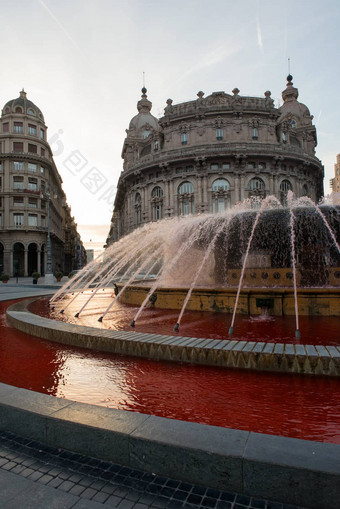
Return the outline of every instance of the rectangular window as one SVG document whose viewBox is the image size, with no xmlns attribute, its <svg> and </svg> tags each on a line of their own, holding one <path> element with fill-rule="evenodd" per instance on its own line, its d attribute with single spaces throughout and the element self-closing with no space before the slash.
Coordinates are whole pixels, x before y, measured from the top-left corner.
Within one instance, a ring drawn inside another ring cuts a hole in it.
<svg viewBox="0 0 340 509">
<path fill-rule="evenodd" d="M 33 144 L 28 144 L 28 151 L 29 153 L 33 153 L 36 154 L 37 152 L 37 146 Z"/>
<path fill-rule="evenodd" d="M 41 225 L 42 227 L 46 226 L 46 217 L 42 215 L 41 218 Z"/>
<path fill-rule="evenodd" d="M 28 207 L 31 208 L 37 208 L 37 199 L 31 198 L 29 198 Z"/>
<path fill-rule="evenodd" d="M 258 138 L 258 129 L 256 128 L 252 128 L 252 138 L 253 140 L 257 140 Z"/>
<path fill-rule="evenodd" d="M 43 141 L 45 138 L 45 131 L 42 129 L 40 129 L 40 137 Z"/>
<path fill-rule="evenodd" d="M 230 163 L 223 163 L 222 165 L 222 169 L 230 169 Z"/>
<path fill-rule="evenodd" d="M 44 157 L 45 157 L 45 149 L 41 148 L 41 156 Z"/>
<path fill-rule="evenodd" d="M 22 213 L 14 213 L 13 216 L 14 226 L 22 226 L 24 223 L 24 214 Z"/>
<path fill-rule="evenodd" d="M 181 141 L 182 145 L 188 144 L 187 143 L 187 135 L 186 133 L 182 133 L 181 136 Z"/>
<path fill-rule="evenodd" d="M 45 200 L 41 200 L 41 209 L 45 210 L 46 208 L 46 201 Z"/>
<path fill-rule="evenodd" d="M 13 206 L 16 207 L 23 207 L 24 205 L 24 198 L 22 197 L 13 197 Z"/>
<path fill-rule="evenodd" d="M 3 126 L 3 133 L 5 133 L 9 132 L 9 123 L 7 122 L 8 123 L 4 123 Z"/>
<path fill-rule="evenodd" d="M 176 168 L 176 174 L 180 174 L 183 173 L 183 168 Z"/>
<path fill-rule="evenodd" d="M 2 227 L 2 214 L 0 214 L 0 227 Z"/>
<path fill-rule="evenodd" d="M 23 123 L 21 122 L 14 122 L 14 126 L 13 131 L 15 133 L 23 133 Z"/>
<path fill-rule="evenodd" d="M 32 191 L 37 191 L 38 187 L 37 189 L 37 181 L 34 179 L 30 179 L 29 177 L 28 182 L 28 189 Z"/>
<path fill-rule="evenodd" d="M 13 169 L 16 171 L 23 171 L 24 169 L 24 162 L 14 161 L 13 164 Z"/>
<path fill-rule="evenodd" d="M 28 163 L 28 170 L 31 172 L 37 172 L 37 164 L 33 163 Z"/>
<path fill-rule="evenodd" d="M 217 130 L 216 128 L 216 139 L 218 140 L 222 140 L 223 138 L 223 130 L 222 128 L 218 128 Z"/>
<path fill-rule="evenodd" d="M 28 133 L 29 135 L 33 135 L 36 136 L 37 134 L 37 129 L 35 125 L 29 124 L 28 125 Z"/>
<path fill-rule="evenodd" d="M 19 177 L 15 176 L 13 178 L 13 189 L 24 189 L 24 182 L 23 177 Z"/>
<path fill-rule="evenodd" d="M 13 142 L 13 151 L 16 152 L 23 152 L 24 148 L 23 150 L 23 142 Z"/>
<path fill-rule="evenodd" d="M 194 169 L 194 167 L 192 166 L 187 166 L 186 168 L 186 172 L 192 172 Z"/>
<path fill-rule="evenodd" d="M 218 170 L 219 166 L 218 164 L 214 163 L 210 165 L 210 169 L 213 170 Z"/>
<path fill-rule="evenodd" d="M 154 151 L 158 151 L 159 147 L 159 142 L 157 139 L 154 143 Z"/>
<path fill-rule="evenodd" d="M 38 225 L 38 221 L 37 220 L 38 216 L 35 214 L 28 214 L 28 226 L 36 227 Z"/>
<path fill-rule="evenodd" d="M 0 172 L 2 172 L 2 162 L 0 162 Z"/>
</svg>

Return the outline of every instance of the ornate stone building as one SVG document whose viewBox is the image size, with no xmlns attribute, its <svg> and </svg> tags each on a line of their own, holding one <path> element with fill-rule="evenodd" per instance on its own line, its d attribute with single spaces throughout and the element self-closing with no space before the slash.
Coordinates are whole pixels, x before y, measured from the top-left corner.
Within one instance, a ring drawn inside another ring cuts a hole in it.
<svg viewBox="0 0 340 509">
<path fill-rule="evenodd" d="M 309 109 L 298 101 L 298 89 L 293 86 L 292 78 L 289 74 L 286 88 L 282 93 L 283 105 L 276 109 L 270 91 L 266 91 L 263 98 L 242 96 L 236 87 L 231 94 L 216 91 L 207 97 L 200 91 L 196 100 L 175 105 L 171 99 L 167 100 L 163 118 L 158 119 L 151 114 L 152 103 L 147 98 L 146 91 L 143 87 L 141 100 L 137 104 L 138 114 L 131 120 L 123 146 L 122 156 L 124 162 L 118 185 L 109 235 L 107 241 L 108 245 L 145 223 L 167 217 L 208 212 L 220 212 L 247 198 L 274 195 L 284 204 L 289 189 L 293 191 L 296 197 L 308 195 L 316 202 L 323 194 L 324 167 L 314 153 L 317 142 L 316 130 Z"/>
<path fill-rule="evenodd" d="M 47 140 L 47 129 L 41 110 L 27 98 L 26 92 L 22 90 L 19 97 L 6 103 L 2 111 L 0 122 L 0 273 L 11 275 L 27 276 L 37 271 L 44 275 L 46 271 L 48 225 L 50 230 L 52 265 L 52 272 L 61 271 L 66 274 L 73 269 L 77 269 L 85 263 L 85 252 L 62 187 L 62 180 L 54 162 L 52 152 Z"/>
<path fill-rule="evenodd" d="M 334 166 L 334 177 L 330 182 L 331 188 L 333 192 L 337 192 L 340 193 L 340 154 L 337 154 L 336 158 L 336 162 Z"/>
</svg>

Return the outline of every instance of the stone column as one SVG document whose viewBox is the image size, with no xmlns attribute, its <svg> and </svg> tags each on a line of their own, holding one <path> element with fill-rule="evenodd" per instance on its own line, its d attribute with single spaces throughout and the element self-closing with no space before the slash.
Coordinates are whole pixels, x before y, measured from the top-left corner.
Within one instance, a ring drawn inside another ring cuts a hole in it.
<svg viewBox="0 0 340 509">
<path fill-rule="evenodd" d="M 13 250 L 7 249 L 4 245 L 3 258 L 3 272 L 11 276 L 13 275 Z"/>
<path fill-rule="evenodd" d="M 24 255 L 24 276 L 28 276 L 28 248 L 25 248 Z"/>
<path fill-rule="evenodd" d="M 40 249 L 38 249 L 37 254 L 37 272 L 40 272 L 41 258 L 41 253 Z"/>
<path fill-rule="evenodd" d="M 240 200 L 241 202 L 244 201 L 245 196 L 244 187 L 245 187 L 244 182 L 245 178 L 244 175 L 240 175 Z"/>
<path fill-rule="evenodd" d="M 269 179 L 270 182 L 269 183 L 270 187 L 269 191 L 271 195 L 275 195 L 274 184 L 274 175 L 275 174 L 271 173 Z"/>
</svg>

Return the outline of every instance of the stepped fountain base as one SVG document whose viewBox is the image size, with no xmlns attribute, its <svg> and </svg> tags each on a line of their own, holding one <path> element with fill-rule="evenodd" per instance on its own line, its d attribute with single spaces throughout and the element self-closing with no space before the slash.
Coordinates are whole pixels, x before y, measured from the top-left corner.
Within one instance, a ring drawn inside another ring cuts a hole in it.
<svg viewBox="0 0 340 509">
<path fill-rule="evenodd" d="M 271 316 L 284 316 L 295 315 L 295 305 L 293 288 L 253 288 L 242 288 L 237 309 L 237 314 L 254 315 L 260 315 L 265 307 Z M 298 303 L 299 315 L 308 316 L 340 316 L 340 288 L 331 288 L 306 288 L 298 290 Z M 208 311 L 228 313 L 233 313 L 237 288 L 217 288 L 195 288 L 192 293 L 186 309 L 194 311 Z M 168 288 L 157 288 L 152 300 L 152 306 L 161 309 L 181 309 L 188 291 L 188 288 Z M 137 306 L 141 306 L 151 287 L 147 282 L 131 285 L 121 294 L 120 299 L 121 303 Z M 119 283 L 119 290 L 123 285 Z"/>
</svg>

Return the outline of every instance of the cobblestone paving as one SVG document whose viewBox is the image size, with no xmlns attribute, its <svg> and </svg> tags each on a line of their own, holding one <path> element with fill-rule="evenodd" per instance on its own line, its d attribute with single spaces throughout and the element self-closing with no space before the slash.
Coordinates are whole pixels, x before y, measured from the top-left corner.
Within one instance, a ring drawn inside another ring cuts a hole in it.
<svg viewBox="0 0 340 509">
<path fill-rule="evenodd" d="M 183 508 L 196 509 L 202 508 L 219 509 L 302 509 L 295 506 L 273 502 L 183 482 L 153 474 L 147 473 L 78 454 L 46 446 L 41 443 L 17 436 L 8 432 L 0 431 L 0 469 L 25 478 L 36 484 L 36 490 L 43 485 L 55 489 L 55 499 L 66 493 L 74 495 L 71 502 L 57 507 L 91 508 L 106 507 L 116 507 L 120 509 L 131 509 L 162 508 L 177 509 Z M 40 498 L 35 508 L 46 508 L 45 502 Z M 12 506 L 3 505 L 0 500 L 1 509 Z"/>
</svg>

